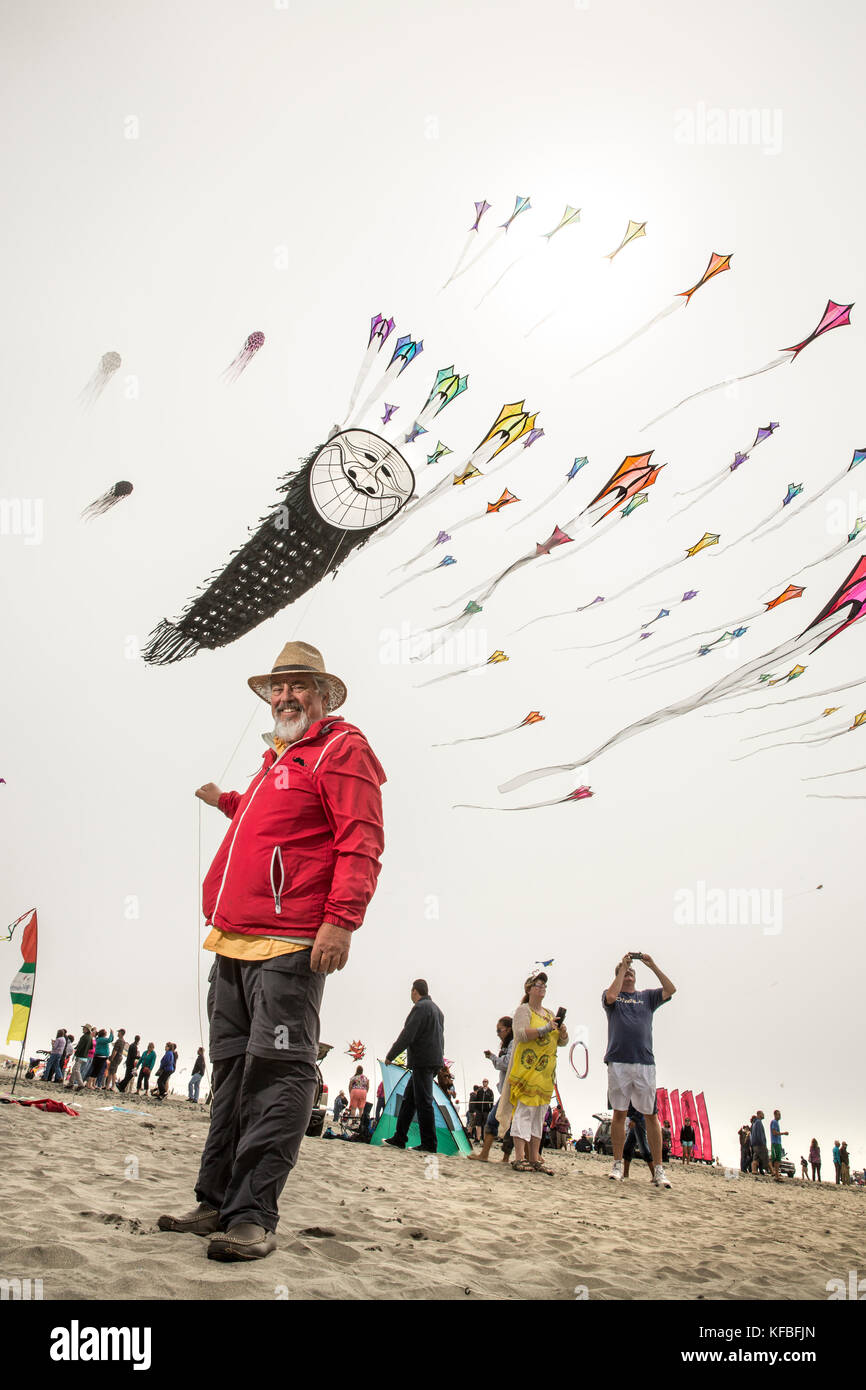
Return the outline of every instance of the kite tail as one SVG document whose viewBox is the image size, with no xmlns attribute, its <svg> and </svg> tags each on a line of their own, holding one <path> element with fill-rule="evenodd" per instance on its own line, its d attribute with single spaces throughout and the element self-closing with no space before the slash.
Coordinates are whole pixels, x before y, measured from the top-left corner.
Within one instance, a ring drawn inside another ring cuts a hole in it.
<svg viewBox="0 0 866 1390">
<path fill-rule="evenodd" d="M 459 670 L 450 671 L 426 681 L 418 683 L 414 688 L 423 688 L 427 686 L 465 674 L 473 670 L 481 669 L 481 665 L 487 664 L 482 662 L 480 665 L 475 665 L 458 669 Z"/>
<path fill-rule="evenodd" d="M 459 803 L 452 805 L 452 809 L 473 809 L 489 811 L 523 811 L 561 804 L 564 799 L 560 797 L 551 800 L 520 806 L 509 807 L 482 805 L 467 803 Z"/>
<path fill-rule="evenodd" d="M 553 309 L 547 314 L 535 323 L 524 335 L 524 340 L 525 340 L 540 327 L 554 316 L 558 311 L 557 309 Z"/>
<path fill-rule="evenodd" d="M 563 610 L 558 612 L 539 615 L 523 624 L 510 635 L 516 635 L 540 622 L 564 616 L 570 616 L 579 610 L 573 609 Z M 562 649 L 565 650 L 571 650 L 572 648 Z"/>
<path fill-rule="evenodd" d="M 783 726 L 783 728 L 773 731 L 766 731 L 756 734 L 745 736 L 742 741 L 749 741 L 766 736 L 767 732 L 774 733 L 779 733 L 786 732 L 812 724 L 816 721 L 814 716 L 804 721 L 800 721 L 790 726 Z"/>
<path fill-rule="evenodd" d="M 540 502 L 532 509 L 528 512 L 522 514 L 509 526 L 504 529 L 510 531 L 521 525 L 535 515 L 546 506 L 557 498 L 564 489 L 567 484 L 564 484 L 557 488 L 547 497 Z"/>
<path fill-rule="evenodd" d="M 370 392 L 359 409 L 355 413 L 352 423 L 352 427 L 358 427 L 369 409 L 385 391 L 393 378 L 391 374 L 391 367 L 389 367 Z"/>
<path fill-rule="evenodd" d="M 78 396 L 79 404 L 86 410 L 91 409 L 102 395 L 110 379 L 109 377 L 102 379 L 98 374 L 87 383 Z"/>
<path fill-rule="evenodd" d="M 749 531 L 745 533 L 729 545 L 728 552 L 735 546 L 739 544 L 746 539 L 757 538 L 757 533 L 776 517 L 777 513 L 775 509 L 768 517 L 764 518 L 759 522 Z"/>
<path fill-rule="evenodd" d="M 807 793 L 807 799 L 844 799 L 848 800 L 855 799 L 862 799 L 866 800 L 866 794 L 862 795 L 826 794 Z"/>
<path fill-rule="evenodd" d="M 479 251 L 459 270 L 452 274 L 451 280 L 456 280 L 466 273 L 483 257 L 493 244 L 497 237 L 499 228 L 491 235 L 491 237 Z"/>
<path fill-rule="evenodd" d="M 446 288 L 457 276 L 464 260 L 469 251 L 474 239 L 478 234 L 470 230 L 469 235 L 459 255 L 452 271 L 447 279 L 440 288 L 440 292 Z"/>
<path fill-rule="evenodd" d="M 237 381 L 243 373 L 249 359 L 245 359 L 242 352 L 228 367 L 224 369 L 221 375 L 226 384 L 231 384 Z"/>
<path fill-rule="evenodd" d="M 648 331 L 656 324 L 681 307 L 680 302 L 674 301 L 624 340 L 571 375 L 572 380 L 588 371 L 593 367 L 625 348 Z"/>
<path fill-rule="evenodd" d="M 468 622 L 472 615 L 461 613 L 457 617 L 424 630 L 417 635 L 422 638 L 439 631 L 439 636 L 435 637 L 431 643 L 430 650 L 421 655 L 410 656 L 410 661 L 414 663 L 425 661 L 448 644 L 452 636 L 462 629 Z"/>
<path fill-rule="evenodd" d="M 509 272 L 517 263 L 518 258 L 509 264 L 485 292 L 475 306 L 476 310 L 480 308 L 483 303 L 486 299 L 497 287 Z"/>
<path fill-rule="evenodd" d="M 619 650 L 593 660 L 588 663 L 587 668 L 594 666 L 618 657 L 628 650 L 628 644 Z M 635 634 L 629 634 L 629 638 L 634 639 Z M 628 639 L 618 639 L 620 642 L 624 640 L 628 643 Z"/>
<path fill-rule="evenodd" d="M 778 647 L 758 657 L 718 680 L 704 690 L 650 713 L 622 728 L 584 756 L 571 763 L 535 769 L 500 784 L 498 790 L 503 793 L 512 792 L 531 782 L 562 772 L 570 772 L 589 764 L 614 747 L 645 731 L 694 711 L 727 696 L 744 693 L 752 677 L 773 664 L 783 662 L 811 644 L 819 635 L 825 639 L 839 615 L 835 614 L 824 623 L 813 627 L 811 639 L 806 641 L 806 634 L 800 634 Z"/>
<path fill-rule="evenodd" d="M 484 741 L 488 739 L 495 738 L 514 731 L 520 726 L 514 725 L 502 730 L 483 735 L 471 736 L 460 738 L 451 741 L 430 745 L 433 747 L 449 747 L 469 742 Z"/>
<path fill-rule="evenodd" d="M 771 361 L 755 371 L 733 378 L 727 378 L 719 382 L 704 388 L 684 398 L 679 402 L 640 428 L 646 430 L 677 410 L 682 406 L 695 399 L 706 394 L 711 393 L 726 386 L 744 381 L 773 369 L 778 366 L 783 364 L 788 360 L 787 356 L 782 356 Z"/>
<path fill-rule="evenodd" d="M 720 485 L 724 480 L 724 477 L 712 480 L 706 484 L 699 485 L 701 490 L 699 495 L 686 503 L 671 515 L 671 520 L 681 515 L 698 503 L 704 501 L 716 487 Z M 688 489 L 689 492 L 699 490 L 697 489 Z"/>
<path fill-rule="evenodd" d="M 635 636 L 635 632 L 630 632 L 600 643 L 575 646 L 568 647 L 560 650 L 570 650 L 585 651 L 598 649 L 627 641 Z"/>
<path fill-rule="evenodd" d="M 842 775 L 846 775 L 853 772 L 866 771 L 866 765 L 862 765 L 852 768 L 840 770 L 835 772 L 807 777 L 800 780 L 823 780 L 827 778 Z"/>
<path fill-rule="evenodd" d="M 728 476 L 731 469 L 727 468 L 715 475 L 711 478 L 697 484 L 691 488 L 678 490 L 673 493 L 674 497 L 689 495 L 694 492 L 699 491 L 723 480 Z"/>
<path fill-rule="evenodd" d="M 384 598 L 392 594 L 421 576 L 420 574 L 407 576 L 403 579 L 380 595 L 380 598 Z"/>
<path fill-rule="evenodd" d="M 437 612 L 453 607 L 455 603 L 471 599 L 482 603 L 489 598 L 506 575 L 523 561 L 514 562 L 505 570 L 480 582 L 472 588 L 453 598 L 443 604 L 434 606 Z"/>
<path fill-rule="evenodd" d="M 81 519 L 91 520 L 107 512 L 119 499 L 110 494 L 97 500 L 90 504 L 81 512 Z"/>
<path fill-rule="evenodd" d="M 195 655 L 201 648 L 201 644 L 196 638 L 186 635 L 180 626 L 163 619 L 154 628 L 142 652 L 143 659 L 150 664 L 165 665 L 180 661 Z"/>
<path fill-rule="evenodd" d="M 412 565 L 436 549 L 437 542 L 435 541 L 428 544 L 408 560 L 397 565 L 387 572 L 389 574 L 395 574 L 406 570 Z"/>
<path fill-rule="evenodd" d="M 692 651 L 660 661 L 654 662 L 642 667 L 629 677 L 629 681 L 640 681 L 651 677 L 657 672 L 671 670 L 685 665 L 698 656 L 697 652 Z"/>
<path fill-rule="evenodd" d="M 766 530 L 764 530 L 760 536 L 754 536 L 754 539 L 764 539 L 764 537 L 775 531 L 787 521 L 792 513 L 788 507 L 785 507 L 780 518 L 772 525 L 768 525 Z M 805 503 L 803 508 L 800 508 L 795 514 L 799 515 L 809 503 Z M 818 496 L 811 498 L 811 502 L 818 501 Z M 750 536 L 754 533 L 748 533 Z M 755 529 L 760 530 L 760 527 Z"/>
<path fill-rule="evenodd" d="M 754 756 L 760 753 L 783 747 L 796 747 L 805 746 L 811 742 L 825 742 L 827 739 L 810 740 L 806 739 L 784 741 L 764 746 L 748 752 L 731 759 L 731 761 L 741 761 Z"/>
<path fill-rule="evenodd" d="M 343 423 L 343 427 L 352 414 L 362 387 L 375 361 L 376 354 L 381 347 L 380 343 L 373 351 L 370 346 L 365 352 L 352 390 Z"/>
</svg>

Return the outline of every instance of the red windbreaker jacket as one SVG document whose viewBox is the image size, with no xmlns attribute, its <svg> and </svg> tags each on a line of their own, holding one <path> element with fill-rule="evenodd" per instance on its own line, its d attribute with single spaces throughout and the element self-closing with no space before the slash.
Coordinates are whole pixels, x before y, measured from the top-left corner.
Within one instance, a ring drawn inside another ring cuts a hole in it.
<svg viewBox="0 0 866 1390">
<path fill-rule="evenodd" d="M 338 716 L 328 716 L 312 725 L 306 735 L 278 756 L 272 748 L 265 751 L 263 766 L 245 793 L 223 792 L 218 806 L 232 821 L 203 884 L 203 909 L 208 924 L 232 933 L 313 938 L 324 920 L 353 931 L 360 926 L 377 882 L 384 843 L 381 786 L 387 778 L 361 731 Z"/>
</svg>

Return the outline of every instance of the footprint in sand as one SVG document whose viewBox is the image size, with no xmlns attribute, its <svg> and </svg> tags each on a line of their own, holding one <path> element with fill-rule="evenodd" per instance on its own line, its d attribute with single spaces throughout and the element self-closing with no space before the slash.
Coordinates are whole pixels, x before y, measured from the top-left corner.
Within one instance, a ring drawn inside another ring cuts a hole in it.
<svg viewBox="0 0 866 1390">
<path fill-rule="evenodd" d="M 137 1219 L 126 1218 L 116 1213 L 100 1213 L 92 1211 L 83 1211 L 78 1214 L 85 1218 L 101 1222 L 119 1229 L 123 1229 L 136 1234 L 151 1234 L 155 1228 L 151 1227 L 146 1227 Z"/>
<path fill-rule="evenodd" d="M 329 1259 L 341 1264 L 350 1264 L 359 1260 L 362 1256 L 351 1247 L 333 1239 L 323 1239 L 317 1250 L 322 1253 Z"/>
<path fill-rule="evenodd" d="M 85 1255 L 72 1247 L 48 1244 L 19 1247 L 9 1253 L 14 1256 L 17 1268 L 24 1268 L 37 1272 L 44 1269 L 77 1268 L 86 1262 Z"/>
</svg>

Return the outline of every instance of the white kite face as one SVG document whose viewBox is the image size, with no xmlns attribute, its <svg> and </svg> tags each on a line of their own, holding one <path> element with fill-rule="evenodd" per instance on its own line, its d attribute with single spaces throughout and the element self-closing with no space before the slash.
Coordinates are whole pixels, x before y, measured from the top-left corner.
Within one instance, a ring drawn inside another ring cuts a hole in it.
<svg viewBox="0 0 866 1390">
<path fill-rule="evenodd" d="M 317 513 L 332 526 L 351 531 L 374 529 L 395 515 L 411 496 L 414 488 L 414 476 L 410 467 L 394 447 L 376 434 L 362 429 L 351 429 L 333 436 L 310 464 L 310 494 Z"/>
</svg>

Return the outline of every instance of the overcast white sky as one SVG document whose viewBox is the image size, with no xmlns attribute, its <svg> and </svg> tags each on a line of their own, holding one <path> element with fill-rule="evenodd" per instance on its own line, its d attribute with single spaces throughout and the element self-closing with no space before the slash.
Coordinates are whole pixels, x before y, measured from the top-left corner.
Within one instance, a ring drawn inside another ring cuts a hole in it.
<svg viewBox="0 0 866 1390">
<path fill-rule="evenodd" d="M 52 2 L 6 10 L 3 23 L 4 326 L 0 391 L 4 683 L 1 689 L 5 921 L 36 903 L 42 938 L 30 1048 L 86 1019 L 178 1044 L 187 1067 L 198 1043 L 197 978 L 206 975 L 197 884 L 226 827 L 217 812 L 199 812 L 193 788 L 220 775 L 254 712 L 221 786 L 242 789 L 258 765 L 268 716 L 245 686 L 293 636 L 315 643 L 350 689 L 344 714 L 364 730 L 386 769 L 387 848 L 379 888 L 345 971 L 326 985 L 322 1036 L 336 1047 L 325 1071 L 333 1095 L 348 1080 L 350 1038 L 382 1056 L 406 1016 L 410 980 L 422 973 L 446 1015 L 446 1050 L 468 1085 L 482 1078 L 498 1015 L 515 1007 L 529 965 L 554 956 L 549 1001 L 589 1034 L 590 1079 L 560 1076 L 575 1129 L 605 1104 L 603 989 L 624 949 L 650 951 L 679 988 L 655 1023 L 659 1084 L 705 1091 L 718 1155 L 732 1162 L 741 1118 L 780 1106 L 795 1162 L 811 1139 L 847 1138 L 857 1167 L 866 1160 L 866 1125 L 858 1102 L 862 1027 L 842 993 L 862 964 L 859 802 L 805 799 L 807 791 L 864 792 L 866 774 L 810 784 L 803 777 L 865 763 L 857 735 L 732 761 L 761 742 L 739 740 L 843 707 L 819 732 L 842 727 L 866 704 L 866 687 L 774 709 L 770 702 L 852 681 L 862 670 L 866 628 L 855 627 L 812 658 L 798 683 L 725 704 L 725 719 L 692 714 L 622 745 L 586 769 L 500 799 L 496 784 L 529 767 L 574 759 L 622 726 L 801 632 L 848 572 L 862 545 L 809 572 L 806 595 L 758 620 L 732 651 L 636 682 L 630 654 L 590 668 L 597 653 L 559 650 L 628 633 L 690 587 L 701 591 L 653 641 L 749 615 L 866 514 L 866 483 L 857 476 L 762 543 L 724 548 L 777 506 L 790 482 L 805 484 L 804 502 L 866 443 L 860 315 L 778 370 L 692 403 L 647 432 L 639 427 L 690 391 L 765 363 L 816 327 L 828 298 L 847 303 L 862 296 L 861 6 L 731 2 L 722 15 L 687 4 L 556 0 L 543 6 L 216 0 L 140 5 Z M 426 488 L 424 444 L 441 437 L 459 468 L 505 402 L 526 400 L 546 432 L 540 442 L 350 561 L 336 579 L 229 648 L 167 669 L 146 669 L 135 653 L 158 618 L 176 615 L 276 498 L 276 480 L 343 416 L 374 312 L 425 343 L 391 396 L 405 430 L 442 365 L 470 374 L 470 387 L 407 452 Z M 665 467 L 645 506 L 584 554 L 511 577 L 468 631 L 475 652 L 504 648 L 510 662 L 421 690 L 427 667 L 392 660 L 394 634 L 447 616 L 433 610 L 518 556 L 585 505 L 625 456 L 652 448 Z M 459 563 L 382 600 L 390 569 L 509 486 L 526 511 L 555 488 L 577 454 L 591 460 L 564 500 L 509 532 L 519 506 L 459 531 L 450 547 Z M 675 894 L 707 888 L 783 893 L 782 927 L 678 925 Z M 708 529 L 723 543 L 609 606 L 511 636 L 530 616 L 587 602 L 678 556 Z M 733 253 L 732 267 L 630 348 L 574 381 L 570 376 L 697 282 L 712 252 Z M 507 220 L 518 193 L 532 206 L 479 264 L 441 293 L 482 197 L 493 204 L 481 234 Z M 781 428 L 710 501 L 673 520 L 677 493 L 725 467 L 771 419 Z M 565 793 L 586 780 L 594 799 L 518 815 L 451 810 L 454 801 L 519 804 Z M 124 363 L 92 411 L 76 397 L 107 350 Z M 433 743 L 510 726 L 533 708 L 546 722 L 497 740 L 434 751 Z M 106 517 L 84 524 L 81 508 L 123 477 L 136 492 Z M 227 388 L 219 374 L 255 329 L 267 342 L 240 381 Z M 14 500 L 43 508 L 38 545 L 16 528 Z M 546 243 L 566 204 L 582 208 L 581 220 Z M 630 218 L 648 231 L 609 263 Z M 516 256 L 520 261 L 478 310 L 479 299 Z M 10 980 L 19 960 L 15 943 L 0 955 Z"/>
</svg>

